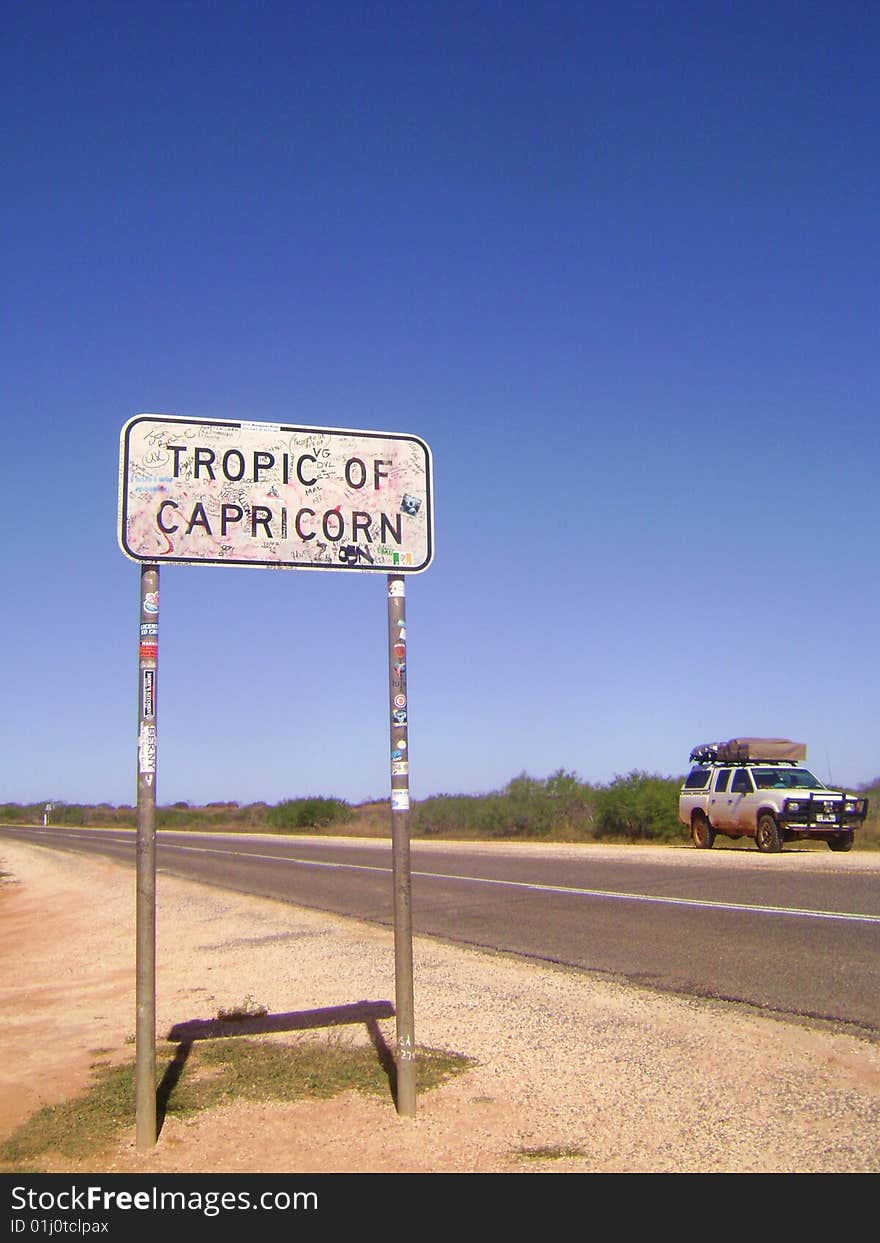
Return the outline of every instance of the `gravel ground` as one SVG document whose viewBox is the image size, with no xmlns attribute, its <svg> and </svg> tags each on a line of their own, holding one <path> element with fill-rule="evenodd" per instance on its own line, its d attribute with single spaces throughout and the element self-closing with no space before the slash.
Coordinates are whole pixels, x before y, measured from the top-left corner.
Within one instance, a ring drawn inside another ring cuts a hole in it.
<svg viewBox="0 0 880 1243">
<path fill-rule="evenodd" d="M 787 1022 L 733 1006 L 656 994 L 629 985 L 463 949 L 417 936 L 414 945 L 416 1038 L 419 1045 L 449 1048 L 475 1059 L 474 1068 L 443 1087 L 420 1095 L 415 1118 L 401 1118 L 390 1099 L 371 1100 L 355 1095 L 288 1105 L 233 1105 L 185 1122 L 167 1119 L 154 1149 L 136 1149 L 133 1118 L 115 1147 L 85 1167 L 58 1157 L 46 1169 L 113 1173 L 440 1172 L 880 1172 L 880 1046 L 852 1035 Z M 0 839 L 0 869 L 9 874 L 0 889 L 0 1003 L 5 1019 L 0 1064 L 0 1139 L 37 1108 L 74 1096 L 88 1083 L 91 1063 L 109 1056 L 133 1056 L 135 1020 L 135 882 L 132 868 Z M 364 1022 L 295 1031 L 315 1020 L 314 1012 L 358 1003 L 394 1001 L 394 964 L 392 931 L 159 875 L 157 1029 L 161 1038 L 179 1023 L 211 1018 L 249 998 L 275 1015 L 292 1016 L 278 1039 L 370 1040 Z M 389 1047 L 394 1045 L 394 1018 L 378 1021 Z"/>
</svg>

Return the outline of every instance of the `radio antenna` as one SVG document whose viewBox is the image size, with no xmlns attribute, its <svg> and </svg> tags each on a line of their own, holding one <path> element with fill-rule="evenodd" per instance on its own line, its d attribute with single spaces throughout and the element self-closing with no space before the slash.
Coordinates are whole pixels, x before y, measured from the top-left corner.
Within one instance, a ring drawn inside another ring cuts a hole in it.
<svg viewBox="0 0 880 1243">
<path fill-rule="evenodd" d="M 826 744 L 825 748 L 826 760 L 826 769 L 828 773 L 829 780 L 833 786 L 834 784 L 834 780 L 830 762 L 830 759 L 828 749 Z"/>
</svg>

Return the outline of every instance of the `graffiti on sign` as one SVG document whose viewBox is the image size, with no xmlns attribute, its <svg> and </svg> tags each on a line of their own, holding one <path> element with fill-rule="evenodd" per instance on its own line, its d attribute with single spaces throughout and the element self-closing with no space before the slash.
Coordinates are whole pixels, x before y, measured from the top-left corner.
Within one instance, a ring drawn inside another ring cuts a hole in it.
<svg viewBox="0 0 880 1243">
<path fill-rule="evenodd" d="M 204 563 L 314 569 L 421 572 L 433 557 L 431 455 L 427 445 L 417 437 L 391 433 L 218 421 L 145 414 L 131 418 L 122 430 L 120 452 L 119 543 L 126 556 L 139 562 Z M 157 599 L 144 603 L 145 612 L 159 612 Z M 391 593 L 402 594 L 401 581 Z"/>
</svg>

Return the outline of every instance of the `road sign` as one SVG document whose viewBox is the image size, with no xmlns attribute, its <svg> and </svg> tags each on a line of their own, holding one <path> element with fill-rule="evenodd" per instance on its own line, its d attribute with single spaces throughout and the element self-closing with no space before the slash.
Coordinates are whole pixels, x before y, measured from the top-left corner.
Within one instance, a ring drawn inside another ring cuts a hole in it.
<svg viewBox="0 0 880 1243">
<path fill-rule="evenodd" d="M 433 556 L 432 467 L 430 449 L 419 437 L 395 433 L 199 419 L 157 414 L 138 414 L 124 425 L 120 440 L 119 543 L 124 555 L 139 563 L 213 564 L 414 574 L 427 568 Z"/>
</svg>

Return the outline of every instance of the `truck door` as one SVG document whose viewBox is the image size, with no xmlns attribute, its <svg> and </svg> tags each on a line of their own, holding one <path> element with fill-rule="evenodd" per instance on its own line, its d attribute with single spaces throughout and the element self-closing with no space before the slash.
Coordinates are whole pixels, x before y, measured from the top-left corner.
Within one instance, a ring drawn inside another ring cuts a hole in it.
<svg viewBox="0 0 880 1243">
<path fill-rule="evenodd" d="M 713 773 L 712 787 L 709 794 L 709 815 L 710 823 L 717 829 L 728 827 L 730 819 L 729 797 L 727 791 L 731 773 L 731 769 L 718 769 Z"/>
<path fill-rule="evenodd" d="M 730 786 L 729 812 L 730 818 L 729 827 L 746 834 L 755 835 L 755 789 L 750 771 L 746 767 L 734 770 Z"/>
</svg>

